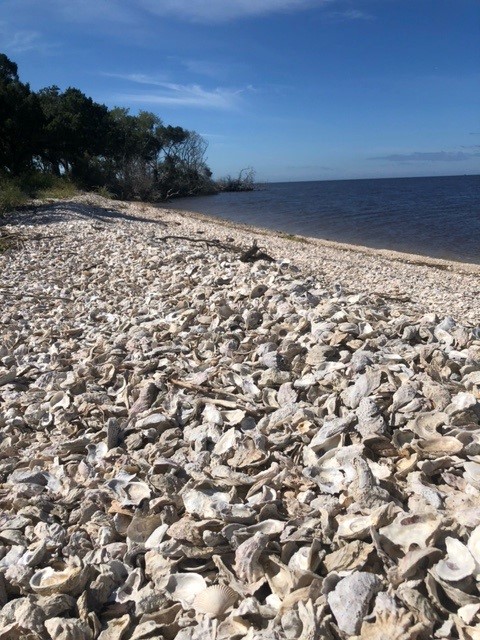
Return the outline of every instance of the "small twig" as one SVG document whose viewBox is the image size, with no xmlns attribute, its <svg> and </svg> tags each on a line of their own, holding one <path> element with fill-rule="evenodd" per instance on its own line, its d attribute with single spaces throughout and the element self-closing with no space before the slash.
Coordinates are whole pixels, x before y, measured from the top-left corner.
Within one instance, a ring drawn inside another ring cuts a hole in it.
<svg viewBox="0 0 480 640">
<path fill-rule="evenodd" d="M 258 412 L 251 410 L 236 400 L 249 401 L 244 395 L 225 392 L 219 389 L 209 389 L 187 381 L 172 379 L 169 380 L 173 385 L 193 391 L 197 391 L 207 396 L 222 396 L 225 398 L 235 398 L 236 401 L 224 399 L 207 397 L 199 399 L 215 405 L 225 407 L 223 408 L 235 409 L 239 408 L 243 410 L 247 413 L 254 416 L 258 415 Z"/>
<path fill-rule="evenodd" d="M 170 382 L 176 386 L 190 390 L 197 391 L 204 393 L 224 396 L 225 397 L 239 397 L 234 394 L 217 389 L 204 387 L 185 380 L 170 379 Z"/>
<path fill-rule="evenodd" d="M 370 295 L 373 295 L 378 296 L 384 299 L 399 302 L 410 302 L 411 300 L 410 296 L 405 295 L 403 296 L 399 295 L 397 296 L 388 294 L 386 293 L 374 292 Z"/>
</svg>

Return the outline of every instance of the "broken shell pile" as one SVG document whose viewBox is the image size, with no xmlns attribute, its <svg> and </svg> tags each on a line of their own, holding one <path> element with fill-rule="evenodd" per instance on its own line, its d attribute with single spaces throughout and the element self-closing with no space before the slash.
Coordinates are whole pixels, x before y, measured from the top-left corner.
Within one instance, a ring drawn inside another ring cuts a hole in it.
<svg viewBox="0 0 480 640">
<path fill-rule="evenodd" d="M 0 355 L 0 640 L 283 639 L 411 640 L 436 638 L 478 640 L 480 630 L 480 333 L 445 317 L 414 315 L 375 296 L 328 290 L 284 260 L 243 265 L 234 252 L 181 240 L 158 241 L 164 230 L 152 222 L 118 221 L 109 223 L 71 220 L 22 229 L 24 245 L 0 257 L 3 276 Z"/>
</svg>

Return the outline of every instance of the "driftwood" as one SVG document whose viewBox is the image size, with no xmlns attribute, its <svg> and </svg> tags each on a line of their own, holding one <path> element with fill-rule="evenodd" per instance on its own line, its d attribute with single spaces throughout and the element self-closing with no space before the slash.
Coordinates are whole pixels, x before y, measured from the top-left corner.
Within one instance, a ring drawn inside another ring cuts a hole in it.
<svg viewBox="0 0 480 640">
<path fill-rule="evenodd" d="M 241 262 L 252 263 L 259 260 L 265 260 L 269 262 L 275 262 L 274 258 L 268 254 L 260 250 L 256 240 L 254 240 L 252 246 L 245 250 L 236 246 L 223 243 L 217 239 L 210 240 L 202 238 L 195 238 L 177 235 L 167 235 L 155 239 L 163 241 L 174 239 L 197 243 L 204 243 L 208 246 L 214 246 L 226 250 L 241 253 L 239 258 Z"/>
<path fill-rule="evenodd" d="M 167 235 L 155 239 L 162 241 L 166 241 L 172 239 L 182 240 L 190 242 L 200 243 L 204 243 L 208 246 L 213 246 L 232 251 L 240 252 L 242 250 L 233 245 L 229 245 L 222 242 L 216 239 L 210 240 L 202 238 L 194 238 L 185 236 L 175 235 Z"/>
<path fill-rule="evenodd" d="M 260 260 L 265 260 L 269 262 L 274 262 L 274 258 L 273 258 L 265 252 L 261 251 L 257 244 L 257 240 L 254 240 L 252 245 L 250 248 L 243 252 L 240 258 L 241 261 L 251 263 Z"/>
</svg>

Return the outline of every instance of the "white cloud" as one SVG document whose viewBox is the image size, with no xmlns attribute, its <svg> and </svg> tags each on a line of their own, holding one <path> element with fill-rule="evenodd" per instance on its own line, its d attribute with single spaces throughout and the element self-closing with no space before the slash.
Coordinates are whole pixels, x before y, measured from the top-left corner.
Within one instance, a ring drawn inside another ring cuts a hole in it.
<svg viewBox="0 0 480 640">
<path fill-rule="evenodd" d="M 4 22 L 0 22 L 0 48 L 12 54 L 19 54 L 30 51 L 40 51 L 45 52 L 50 49 L 52 49 L 55 45 L 45 43 L 40 32 L 32 30 L 13 30 Z"/>
<path fill-rule="evenodd" d="M 312 7 L 323 6 L 337 0 L 140 0 L 142 6 L 152 13 L 159 15 L 169 15 L 196 22 L 217 23 L 247 17 L 253 17 L 273 13 L 303 10 Z"/>
<path fill-rule="evenodd" d="M 62 16 L 66 20 L 78 23 L 114 23 L 130 25 L 142 22 L 141 17 L 142 12 L 150 15 L 172 17 L 193 22 L 210 23 L 220 23 L 237 19 L 267 15 L 276 13 L 301 11 L 310 8 L 321 7 L 333 4 L 337 4 L 340 0 L 67 0 L 41 0 L 42 14 L 54 12 L 56 16 Z M 20 10 L 24 13 L 35 12 L 39 6 L 39 0 L 2 0 L 4 8 L 15 16 Z M 352 10 L 350 18 L 360 18 L 360 12 Z"/>
<path fill-rule="evenodd" d="M 372 20 L 373 16 L 365 12 L 359 10 L 351 9 L 351 10 L 331 12 L 327 15 L 335 20 L 345 21 L 356 20 Z"/>
<path fill-rule="evenodd" d="M 128 74 L 102 72 L 101 75 L 107 77 L 115 78 L 132 82 L 142 84 L 153 86 L 163 86 L 166 82 L 166 77 L 162 76 L 157 76 L 153 77 L 145 74 L 132 73 Z"/>
<path fill-rule="evenodd" d="M 210 90 L 204 88 L 197 84 L 187 85 L 161 81 L 139 74 L 133 74 L 122 76 L 116 73 L 115 76 L 141 84 L 145 84 L 160 88 L 156 91 L 120 94 L 114 98 L 129 103 L 172 106 L 195 107 L 226 110 L 231 110 L 239 107 L 242 93 L 252 90 L 251 86 L 244 89 L 217 88 Z"/>
</svg>

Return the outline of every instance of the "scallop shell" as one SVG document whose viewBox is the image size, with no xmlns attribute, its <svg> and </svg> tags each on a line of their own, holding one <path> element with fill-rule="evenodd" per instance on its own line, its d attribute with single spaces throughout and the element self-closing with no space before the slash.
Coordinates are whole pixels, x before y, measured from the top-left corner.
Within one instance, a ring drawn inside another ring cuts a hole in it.
<svg viewBox="0 0 480 640">
<path fill-rule="evenodd" d="M 177 573 L 171 574 L 165 589 L 170 596 L 172 600 L 180 602 L 185 609 L 191 608 L 195 599 L 198 594 L 206 590 L 206 583 L 204 578 L 200 574 L 192 572 L 193 573 Z"/>
<path fill-rule="evenodd" d="M 231 606 L 235 603 L 239 596 L 232 588 L 227 585 L 220 584 L 211 586 L 197 594 L 193 602 L 193 607 L 197 613 L 202 613 L 214 618 L 221 617 L 227 610 Z"/>
<path fill-rule="evenodd" d="M 394 612 L 384 612 L 377 614 L 376 621 L 372 623 L 364 622 L 361 629 L 360 640 L 414 640 L 418 637 L 418 633 L 422 628 L 421 624 L 413 625 L 413 615 L 403 610 L 398 610 Z"/>
</svg>

